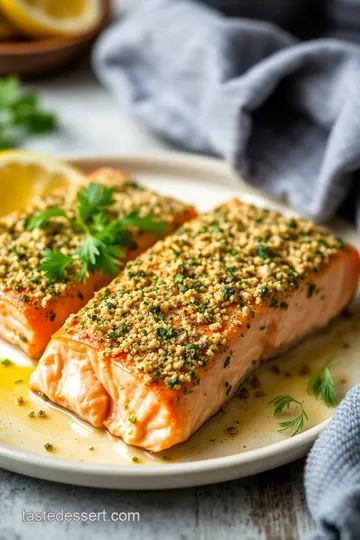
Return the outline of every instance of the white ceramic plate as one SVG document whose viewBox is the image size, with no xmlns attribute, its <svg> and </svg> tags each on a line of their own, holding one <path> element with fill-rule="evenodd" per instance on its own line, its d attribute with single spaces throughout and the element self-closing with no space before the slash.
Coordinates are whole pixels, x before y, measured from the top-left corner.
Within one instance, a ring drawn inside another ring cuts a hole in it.
<svg viewBox="0 0 360 540">
<path fill-rule="evenodd" d="M 268 436 L 252 438 L 247 451 L 241 443 L 251 436 L 245 431 L 252 428 L 243 424 L 241 428 L 243 435 L 214 449 L 210 444 L 204 453 L 198 450 L 195 443 L 191 446 L 190 458 L 166 462 L 154 461 L 150 464 L 134 465 L 129 459 L 127 464 L 116 464 L 113 457 L 109 462 L 96 462 L 96 456 L 89 462 L 49 455 L 43 451 L 33 452 L 23 446 L 10 446 L 3 437 L 0 446 L 0 466 L 16 472 L 53 481 L 96 487 L 128 489 L 153 489 L 176 488 L 220 482 L 254 474 L 288 463 L 305 455 L 329 420 L 321 421 L 333 412 L 328 410 L 316 417 L 313 427 L 293 438 L 278 434 L 276 429 L 270 430 Z M 193 204 L 201 211 L 206 211 L 236 195 L 246 201 L 292 213 L 286 206 L 246 186 L 226 164 L 214 159 L 175 153 L 157 155 L 107 156 L 96 158 L 65 156 L 84 171 L 90 171 L 100 166 L 114 166 L 126 168 L 138 179 L 161 193 L 172 195 Z M 336 231 L 349 241 L 359 246 L 360 242 L 353 228 L 338 220 L 332 224 Z M 360 379 L 360 366 L 346 371 L 347 388 L 353 386 Z M 201 435 L 196 434 L 195 439 L 206 435 L 219 420 L 215 418 L 203 430 Z M 0 344 L 0 356 L 9 356 L 9 345 Z M 264 416 L 263 422 L 274 421 Z M 338 334 L 339 340 L 343 332 L 340 327 Z"/>
</svg>

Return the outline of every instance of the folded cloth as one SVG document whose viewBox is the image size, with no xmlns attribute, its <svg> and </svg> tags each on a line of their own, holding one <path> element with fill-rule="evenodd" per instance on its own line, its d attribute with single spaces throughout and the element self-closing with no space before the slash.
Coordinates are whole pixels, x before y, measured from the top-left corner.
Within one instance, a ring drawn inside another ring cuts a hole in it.
<svg viewBox="0 0 360 540">
<path fill-rule="evenodd" d="M 301 212 L 318 221 L 326 220 L 334 214 L 349 193 L 354 181 L 354 174 L 360 167 L 360 46 L 331 38 L 301 42 L 271 23 L 251 20 L 224 17 L 217 10 L 190 0 L 147 0 L 125 23 L 118 23 L 105 32 L 95 48 L 93 62 L 96 73 L 119 99 L 125 100 L 130 109 L 154 129 L 189 149 L 223 156 L 252 184 L 287 200 Z"/>
<path fill-rule="evenodd" d="M 348 28 L 360 31 L 360 9 L 359 0 L 329 0 L 326 12 L 328 17 L 332 22 L 331 27 L 339 27 L 345 30 Z"/>
<path fill-rule="evenodd" d="M 311 37 L 330 36 L 354 42 L 360 42 L 360 7 L 359 0 L 255 0 L 199 0 L 220 10 L 227 15 L 267 20 L 276 24 L 290 31 L 302 39 L 307 39 Z"/>
<path fill-rule="evenodd" d="M 305 475 L 305 484 L 308 507 L 317 523 L 317 530 L 311 538 L 315 540 L 359 540 L 360 536 L 360 386 L 356 386 L 346 397 L 337 409 L 333 418 L 325 430 L 316 442 L 308 457 Z"/>
</svg>

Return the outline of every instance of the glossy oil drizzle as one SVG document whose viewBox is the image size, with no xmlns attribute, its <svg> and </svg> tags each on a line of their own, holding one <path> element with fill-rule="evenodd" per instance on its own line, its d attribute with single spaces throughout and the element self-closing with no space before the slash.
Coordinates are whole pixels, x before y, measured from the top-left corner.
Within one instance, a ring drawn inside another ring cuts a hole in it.
<svg viewBox="0 0 360 540">
<path fill-rule="evenodd" d="M 95 429 L 72 414 L 44 400 L 30 391 L 28 384 L 33 365 L 28 361 L 21 366 L 12 361 L 10 365 L 0 364 L 0 442 L 16 447 L 46 454 L 45 444 L 53 444 L 52 455 L 79 461 L 139 465 L 191 461 L 229 455 L 262 447 L 289 437 L 290 433 L 278 433 L 278 422 L 293 418 L 299 413 L 292 407 L 279 418 L 273 418 L 273 408 L 268 401 L 285 392 L 302 401 L 309 418 L 304 429 L 312 428 L 332 415 L 333 409 L 327 407 L 322 401 L 307 393 L 307 383 L 312 374 L 322 367 L 327 360 L 334 358 L 337 362 L 331 370 L 334 378 L 339 399 L 360 380 L 360 358 L 358 354 L 360 347 L 360 310 L 355 305 L 352 317 L 341 317 L 325 332 L 308 340 L 302 345 L 273 362 L 263 365 L 243 391 L 228 404 L 226 408 L 209 421 L 187 442 L 156 455 L 131 447 L 111 436 L 104 430 Z M 39 411 L 45 411 L 45 415 L 39 416 Z"/>
</svg>

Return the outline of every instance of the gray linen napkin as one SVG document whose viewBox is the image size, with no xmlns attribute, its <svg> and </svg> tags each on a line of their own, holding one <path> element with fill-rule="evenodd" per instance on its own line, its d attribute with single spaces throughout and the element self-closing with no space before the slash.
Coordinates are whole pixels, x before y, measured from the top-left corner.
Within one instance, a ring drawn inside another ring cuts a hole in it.
<svg viewBox="0 0 360 540">
<path fill-rule="evenodd" d="M 349 392 L 338 408 L 328 426 L 316 442 L 308 457 L 305 476 L 306 493 L 308 506 L 317 524 L 317 529 L 311 540 L 360 540 L 360 385 Z"/>
<path fill-rule="evenodd" d="M 360 46 L 330 38 L 301 42 L 272 23 L 238 18 L 227 18 L 214 9 L 190 0 L 145 0 L 144 5 L 123 23 L 118 23 L 105 32 L 95 48 L 93 63 L 100 80 L 137 115 L 151 127 L 189 149 L 223 156 L 241 172 L 248 182 L 276 195 L 285 198 L 301 212 L 318 221 L 327 219 L 334 214 L 356 183 L 354 174 L 360 167 Z"/>
</svg>

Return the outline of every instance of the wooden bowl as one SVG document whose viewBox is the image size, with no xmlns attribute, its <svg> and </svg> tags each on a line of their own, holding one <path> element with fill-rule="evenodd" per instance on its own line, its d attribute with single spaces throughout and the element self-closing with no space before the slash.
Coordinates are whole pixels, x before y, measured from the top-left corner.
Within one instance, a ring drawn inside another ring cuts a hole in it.
<svg viewBox="0 0 360 540">
<path fill-rule="evenodd" d="M 93 43 L 96 38 L 107 25 L 110 21 L 112 9 L 111 0 L 103 0 L 103 15 L 97 27 L 89 33 L 69 38 L 48 38 L 31 41 L 25 39 L 23 40 L 3 42 L 0 43 L 0 76 L 15 75 L 25 78 L 38 76 L 55 71 L 73 62 L 77 59 L 89 52 Z"/>
</svg>

